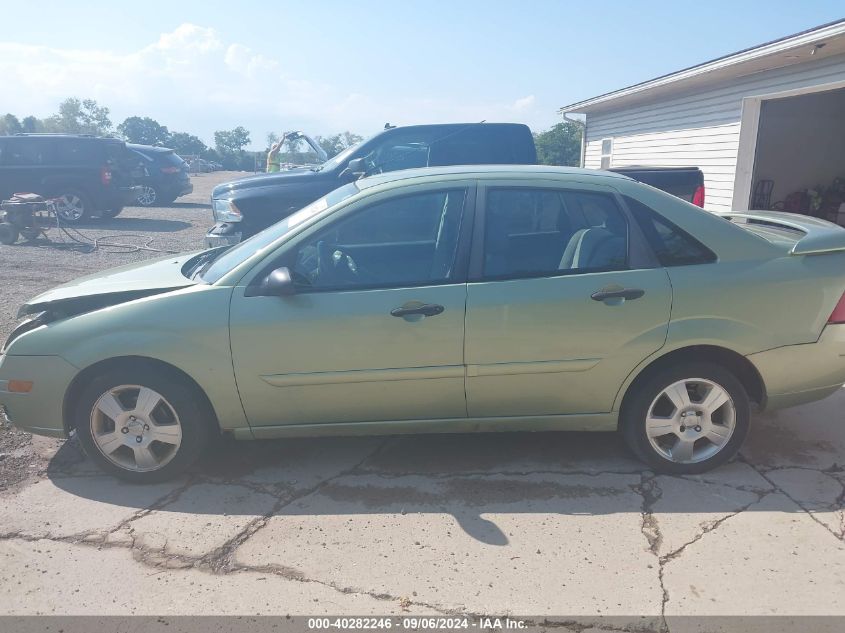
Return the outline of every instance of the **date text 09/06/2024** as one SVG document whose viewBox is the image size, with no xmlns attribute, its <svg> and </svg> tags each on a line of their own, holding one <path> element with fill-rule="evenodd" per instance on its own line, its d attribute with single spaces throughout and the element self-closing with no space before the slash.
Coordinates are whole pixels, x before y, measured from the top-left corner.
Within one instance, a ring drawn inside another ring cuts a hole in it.
<svg viewBox="0 0 845 633">
<path fill-rule="evenodd" d="M 494 630 L 518 630 L 527 628 L 527 623 L 523 620 L 517 619 L 493 617 L 407 617 L 375 617 L 309 618 L 307 622 L 308 629 L 313 630 L 339 629 L 350 630 L 396 629 L 405 630 L 457 630 L 461 629 Z"/>
</svg>

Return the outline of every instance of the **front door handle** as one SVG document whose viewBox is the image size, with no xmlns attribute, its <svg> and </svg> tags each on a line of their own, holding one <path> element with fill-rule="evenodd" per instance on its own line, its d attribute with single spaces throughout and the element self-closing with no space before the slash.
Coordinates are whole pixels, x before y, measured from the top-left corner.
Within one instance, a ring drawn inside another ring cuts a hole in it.
<svg viewBox="0 0 845 633">
<path fill-rule="evenodd" d="M 429 316 L 435 316 L 443 313 L 445 309 L 444 306 L 437 304 L 422 304 L 420 305 L 399 307 L 391 310 L 390 314 L 395 317 L 403 317 L 416 315 Z"/>
<path fill-rule="evenodd" d="M 601 290 L 596 292 L 591 295 L 591 298 L 596 301 L 603 301 L 611 299 L 616 299 L 633 300 L 642 297 L 645 293 L 644 289 L 632 288 L 620 288 L 622 289 L 606 290 Z"/>
</svg>

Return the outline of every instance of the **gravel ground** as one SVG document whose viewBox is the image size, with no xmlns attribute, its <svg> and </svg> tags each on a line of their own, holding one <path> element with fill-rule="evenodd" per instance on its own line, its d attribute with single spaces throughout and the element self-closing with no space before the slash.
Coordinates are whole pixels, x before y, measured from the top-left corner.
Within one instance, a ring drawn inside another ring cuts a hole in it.
<svg viewBox="0 0 845 633">
<path fill-rule="evenodd" d="M 43 291 L 76 278 L 110 268 L 159 256 L 165 251 L 186 252 L 202 248 L 202 239 L 212 222 L 209 200 L 211 191 L 216 184 L 244 176 L 244 172 L 215 172 L 191 176 L 195 190 L 169 206 L 152 208 L 128 207 L 115 219 L 87 223 L 78 227 L 80 234 L 71 233 L 88 241 L 99 240 L 100 246 L 91 253 L 88 248 L 68 248 L 72 241 L 54 228 L 34 244 L 19 243 L 13 246 L 0 246 L 0 270 L 2 274 L 2 296 L 0 300 L 0 340 L 5 340 L 18 321 L 16 314 L 21 304 Z M 0 421 L 0 491 L 16 484 L 46 468 L 46 460 L 61 443 L 43 438 L 32 438 L 29 434 L 18 431 Z M 124 244 L 129 247 L 106 246 L 107 244 Z"/>
</svg>

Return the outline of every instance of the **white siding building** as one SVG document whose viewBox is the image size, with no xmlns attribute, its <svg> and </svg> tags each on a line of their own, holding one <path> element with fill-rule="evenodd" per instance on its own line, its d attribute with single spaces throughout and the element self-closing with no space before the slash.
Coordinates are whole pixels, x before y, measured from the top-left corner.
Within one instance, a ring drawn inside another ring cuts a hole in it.
<svg viewBox="0 0 845 633">
<path fill-rule="evenodd" d="M 563 113 L 585 113 L 586 127 L 583 166 L 595 169 L 636 165 L 663 166 L 698 166 L 704 172 L 707 210 L 780 207 L 788 194 L 805 189 L 831 185 L 837 177 L 845 177 L 845 19 L 562 108 Z"/>
</svg>

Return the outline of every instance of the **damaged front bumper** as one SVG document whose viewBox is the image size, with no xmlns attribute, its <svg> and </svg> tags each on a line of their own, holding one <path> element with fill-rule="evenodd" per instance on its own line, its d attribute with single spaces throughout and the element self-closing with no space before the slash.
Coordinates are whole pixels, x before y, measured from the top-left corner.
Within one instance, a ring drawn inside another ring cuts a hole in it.
<svg viewBox="0 0 845 633">
<path fill-rule="evenodd" d="M 6 419 L 17 428 L 34 434 L 55 437 L 67 437 L 67 428 L 65 423 L 64 398 L 73 379 L 80 370 L 59 356 L 15 356 L 4 354 L 0 356 L 0 406 Z M 9 391 L 9 381 L 25 381 L 33 383 L 31 390 L 25 393 Z"/>
</svg>

